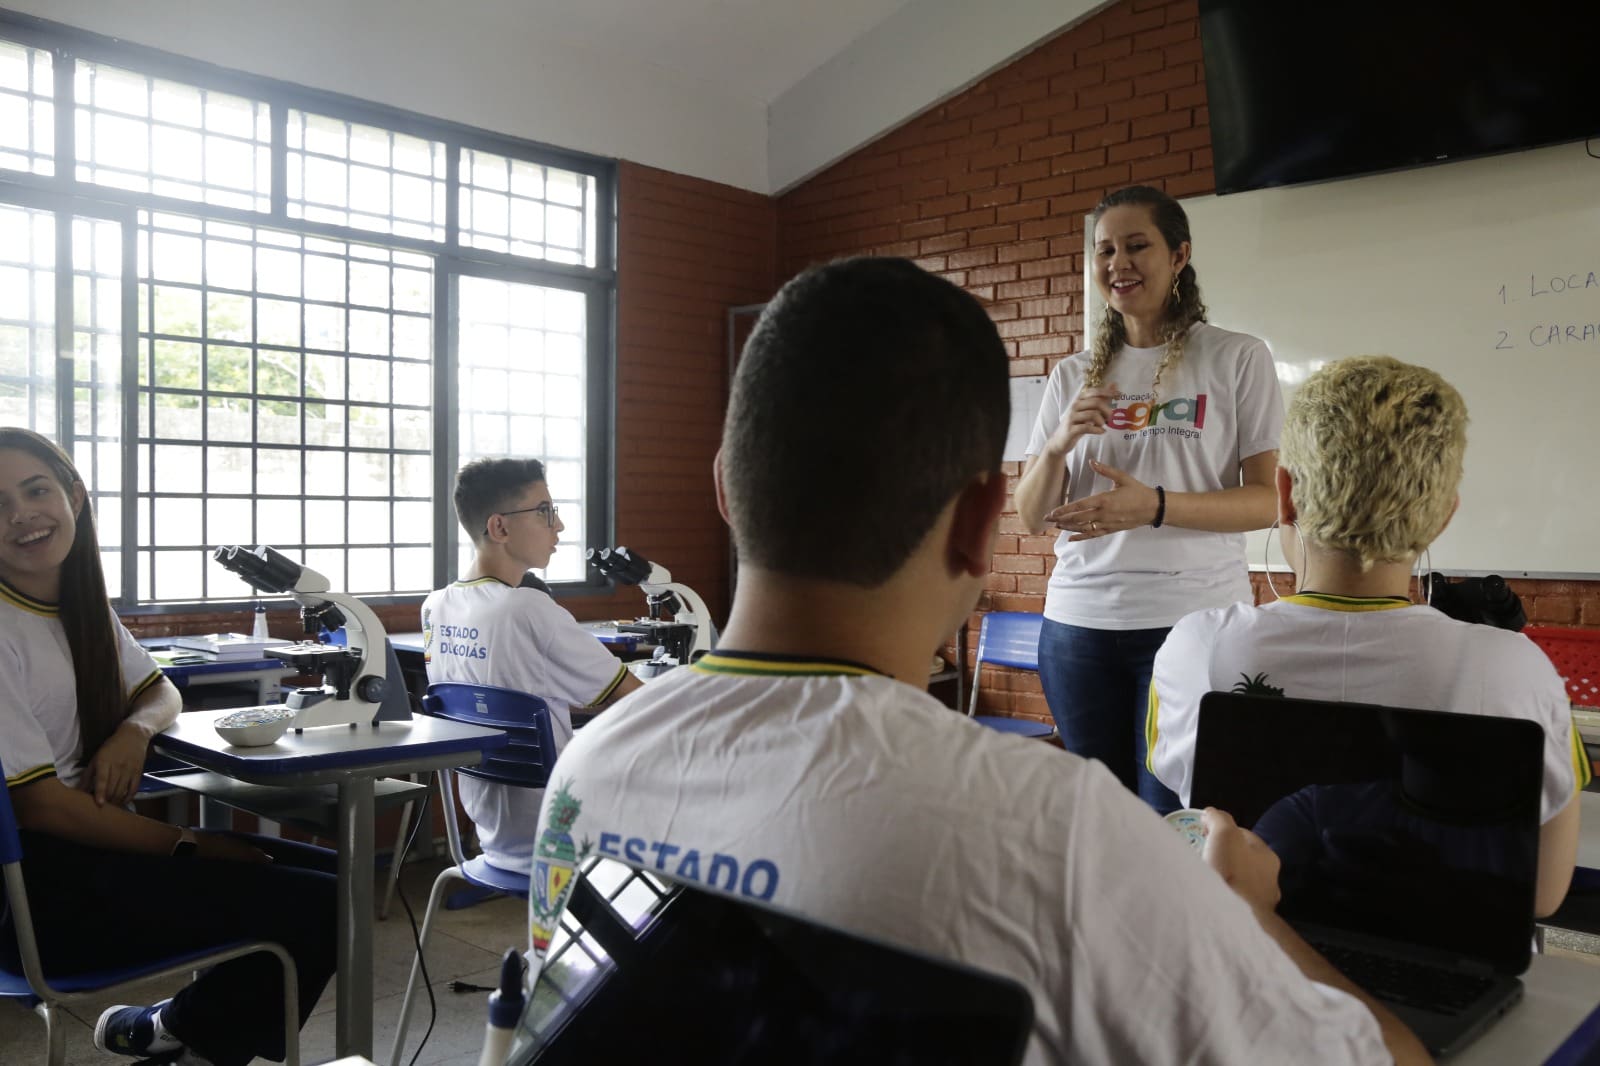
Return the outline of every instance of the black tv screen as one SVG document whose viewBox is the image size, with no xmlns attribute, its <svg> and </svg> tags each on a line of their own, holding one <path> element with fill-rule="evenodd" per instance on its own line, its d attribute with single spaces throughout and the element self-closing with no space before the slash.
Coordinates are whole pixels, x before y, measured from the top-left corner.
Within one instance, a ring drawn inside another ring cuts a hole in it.
<svg viewBox="0 0 1600 1066">
<path fill-rule="evenodd" d="M 1600 136 L 1600 89 L 1595 76 L 1600 45 L 1600 0 L 1488 0 L 1303 3 L 1299 0 L 1199 0 L 1217 192 L 1224 193 L 1328 179 Z"/>
</svg>

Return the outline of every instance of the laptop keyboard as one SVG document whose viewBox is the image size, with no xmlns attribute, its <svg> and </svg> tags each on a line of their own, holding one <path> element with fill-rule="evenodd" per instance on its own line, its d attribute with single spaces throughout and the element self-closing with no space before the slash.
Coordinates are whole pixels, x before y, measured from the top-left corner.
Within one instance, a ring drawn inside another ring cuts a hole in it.
<svg viewBox="0 0 1600 1066">
<path fill-rule="evenodd" d="M 1491 987 L 1494 978 L 1469 975 L 1433 966 L 1350 948 L 1312 941 L 1312 945 L 1337 969 L 1355 983 L 1374 996 L 1392 1002 L 1444 1014 L 1459 1014 Z"/>
</svg>

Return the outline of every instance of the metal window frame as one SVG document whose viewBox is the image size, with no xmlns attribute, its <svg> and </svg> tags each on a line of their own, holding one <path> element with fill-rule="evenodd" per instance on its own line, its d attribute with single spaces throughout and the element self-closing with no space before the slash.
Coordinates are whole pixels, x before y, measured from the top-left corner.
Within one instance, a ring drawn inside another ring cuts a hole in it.
<svg viewBox="0 0 1600 1066">
<path fill-rule="evenodd" d="M 113 220 L 122 226 L 123 374 L 122 575 L 112 583 L 120 609 L 156 614 L 225 609 L 246 602 L 214 600 L 144 604 L 136 598 L 139 553 L 158 549 L 138 544 L 137 521 L 141 494 L 138 478 L 138 211 L 283 230 L 300 235 L 424 254 L 433 260 L 433 587 L 439 587 L 455 573 L 457 529 L 449 502 L 459 441 L 455 354 L 457 315 L 454 279 L 465 273 L 584 292 L 588 299 L 585 539 L 593 545 L 613 540 L 615 467 L 616 161 L 345 96 L 233 70 L 0 8 L 0 39 L 52 52 L 55 131 L 53 175 L 0 171 L 0 201 L 57 213 L 57 430 L 69 451 L 73 442 L 71 218 L 81 217 Z M 268 107 L 271 134 L 269 208 L 265 212 L 79 182 L 76 175 L 77 59 L 111 65 L 138 75 L 257 100 Z M 446 158 L 444 240 L 438 242 L 290 217 L 287 195 L 287 123 L 290 109 L 443 143 Z M 594 268 L 479 249 L 461 241 L 460 197 L 471 189 L 461 183 L 461 157 L 470 148 L 593 178 Z M 554 584 L 557 597 L 595 594 L 609 589 L 605 580 L 586 572 L 586 580 Z M 417 594 L 363 597 L 376 604 L 420 602 Z"/>
</svg>

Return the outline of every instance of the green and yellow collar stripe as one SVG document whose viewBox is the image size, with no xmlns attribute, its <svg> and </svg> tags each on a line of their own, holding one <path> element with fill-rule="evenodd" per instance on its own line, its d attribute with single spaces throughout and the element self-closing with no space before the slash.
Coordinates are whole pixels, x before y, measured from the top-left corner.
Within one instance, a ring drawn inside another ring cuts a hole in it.
<svg viewBox="0 0 1600 1066">
<path fill-rule="evenodd" d="M 59 605 L 36 599 L 0 580 L 0 602 L 9 603 L 25 611 L 44 617 L 59 617 Z"/>
<path fill-rule="evenodd" d="M 719 651 L 707 654 L 691 666 L 692 670 L 707 674 L 745 676 L 881 676 L 880 672 L 858 663 L 824 658 L 775 654 L 728 651 Z"/>
<path fill-rule="evenodd" d="M 57 772 L 54 764 L 46 764 L 26 770 L 6 779 L 7 788 L 14 788 L 29 784 L 47 777 L 55 776 Z"/>
<path fill-rule="evenodd" d="M 513 587 L 497 577 L 490 575 L 474 579 L 460 580 L 453 583 L 453 587 L 471 587 L 488 584 L 498 584 L 507 587 Z"/>
<path fill-rule="evenodd" d="M 1322 609 L 1343 612 L 1369 612 L 1405 608 L 1413 605 L 1410 600 L 1394 597 L 1349 597 L 1316 592 L 1306 592 L 1283 597 L 1281 602 Z"/>
</svg>

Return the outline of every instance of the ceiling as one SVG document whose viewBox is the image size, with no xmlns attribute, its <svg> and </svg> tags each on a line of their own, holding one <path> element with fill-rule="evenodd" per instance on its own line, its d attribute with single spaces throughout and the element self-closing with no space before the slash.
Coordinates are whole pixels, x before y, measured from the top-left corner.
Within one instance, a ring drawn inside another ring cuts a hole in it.
<svg viewBox="0 0 1600 1066">
<path fill-rule="evenodd" d="M 638 162 L 763 193 L 781 192 L 960 90 L 1082 17 L 1105 0 L 572 0 L 161 0 L 0 0 L 3 7 L 223 66 L 567 148 Z"/>
</svg>

